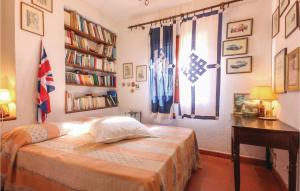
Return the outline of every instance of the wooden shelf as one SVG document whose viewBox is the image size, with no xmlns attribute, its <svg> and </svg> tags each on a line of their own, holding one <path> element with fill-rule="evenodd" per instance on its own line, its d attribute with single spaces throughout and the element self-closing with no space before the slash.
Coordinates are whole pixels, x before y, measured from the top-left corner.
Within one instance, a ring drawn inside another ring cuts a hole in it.
<svg viewBox="0 0 300 191">
<path fill-rule="evenodd" d="M 77 51 L 78 52 L 79 52 L 90 55 L 97 57 L 101 59 L 103 58 L 107 58 L 106 56 L 99 54 L 95 52 L 90 51 L 82 48 L 79 48 L 75 46 L 69 44 L 65 44 L 65 48 Z"/>
<path fill-rule="evenodd" d="M 67 67 L 70 67 L 80 69 L 92 71 L 104 73 L 111 74 L 116 74 L 116 72 L 111 72 L 102 70 L 89 67 L 77 66 L 79 65 L 71 64 L 66 64 Z"/>
<path fill-rule="evenodd" d="M 103 44 L 106 45 L 111 46 L 113 45 L 97 38 L 90 36 L 90 35 L 80 31 L 80 30 L 75 29 L 67 25 L 64 25 L 65 29 L 65 30 L 69 30 L 74 32 L 75 34 L 88 39 L 89 40 L 95 42 L 99 44 Z"/>
<path fill-rule="evenodd" d="M 3 121 L 7 121 L 16 120 L 17 118 L 13 116 L 7 116 L 9 117 L 5 117 L 4 116 Z"/>
<path fill-rule="evenodd" d="M 106 109 L 119 107 L 117 106 L 106 106 L 108 107 L 98 108 L 85 110 L 73 111 L 67 111 L 64 113 L 68 114 L 81 112 L 92 111 Z"/>
<path fill-rule="evenodd" d="M 104 86 L 90 85 L 77 84 L 71 83 L 66 83 L 66 85 L 71 86 L 78 86 L 89 87 L 104 88 L 115 88 L 117 87 L 111 86 Z"/>
</svg>

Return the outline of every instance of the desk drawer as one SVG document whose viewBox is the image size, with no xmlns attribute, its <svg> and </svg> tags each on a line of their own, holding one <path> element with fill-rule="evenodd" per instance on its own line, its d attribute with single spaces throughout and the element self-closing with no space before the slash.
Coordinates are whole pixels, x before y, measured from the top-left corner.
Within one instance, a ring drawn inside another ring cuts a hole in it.
<svg viewBox="0 0 300 191">
<path fill-rule="evenodd" d="M 259 146 L 270 146 L 274 148 L 284 149 L 288 149 L 289 147 L 289 140 L 290 136 L 283 132 L 262 131 L 248 129 L 244 129 L 240 131 L 239 132 L 239 139 L 241 144 L 247 144 Z"/>
</svg>

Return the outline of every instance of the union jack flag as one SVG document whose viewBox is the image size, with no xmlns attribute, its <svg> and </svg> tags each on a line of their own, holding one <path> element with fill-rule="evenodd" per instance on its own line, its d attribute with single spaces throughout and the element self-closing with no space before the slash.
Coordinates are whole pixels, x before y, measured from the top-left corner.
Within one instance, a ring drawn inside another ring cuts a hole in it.
<svg viewBox="0 0 300 191">
<path fill-rule="evenodd" d="M 41 43 L 41 56 L 39 68 L 38 73 L 38 84 L 37 89 L 38 93 L 37 104 L 38 109 L 37 112 L 37 118 L 38 122 L 40 122 L 44 123 L 47 117 L 47 113 L 48 114 L 51 112 L 50 99 L 49 93 L 55 90 L 54 82 L 50 64 L 48 59 L 47 56 L 43 43 Z"/>
</svg>

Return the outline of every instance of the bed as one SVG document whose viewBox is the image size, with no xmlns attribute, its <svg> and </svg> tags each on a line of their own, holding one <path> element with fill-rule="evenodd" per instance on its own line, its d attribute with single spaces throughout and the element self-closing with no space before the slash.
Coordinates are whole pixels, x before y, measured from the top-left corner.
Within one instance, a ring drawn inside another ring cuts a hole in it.
<svg viewBox="0 0 300 191">
<path fill-rule="evenodd" d="M 86 133 L 75 135 L 63 135 L 59 128 L 53 130 L 53 125 L 47 125 L 47 130 L 48 136 L 35 132 L 35 130 L 20 131 L 9 136 L 2 136 L 1 144 L 6 146 L 1 148 L 1 179 L 2 189 L 13 191 L 25 190 L 54 191 L 69 191 L 73 190 L 102 191 L 184 191 L 189 179 L 198 166 L 198 149 L 195 134 L 193 130 L 186 128 L 147 125 L 156 137 L 126 140 L 110 144 L 95 143 L 90 134 Z M 30 131 L 31 137 L 27 136 Z"/>
</svg>

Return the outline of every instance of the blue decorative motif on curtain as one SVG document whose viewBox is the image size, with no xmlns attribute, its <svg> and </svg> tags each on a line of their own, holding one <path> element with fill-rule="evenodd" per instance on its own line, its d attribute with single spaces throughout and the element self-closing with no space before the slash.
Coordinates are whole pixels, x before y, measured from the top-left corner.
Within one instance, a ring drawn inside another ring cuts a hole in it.
<svg viewBox="0 0 300 191">
<path fill-rule="evenodd" d="M 173 103 L 173 26 L 164 26 L 162 29 L 158 28 L 150 29 L 150 41 L 151 51 L 150 74 L 150 81 L 151 103 L 151 109 L 153 113 L 163 113 L 165 114 L 170 113 L 170 110 Z M 161 31 L 163 38 L 161 40 Z"/>
</svg>

